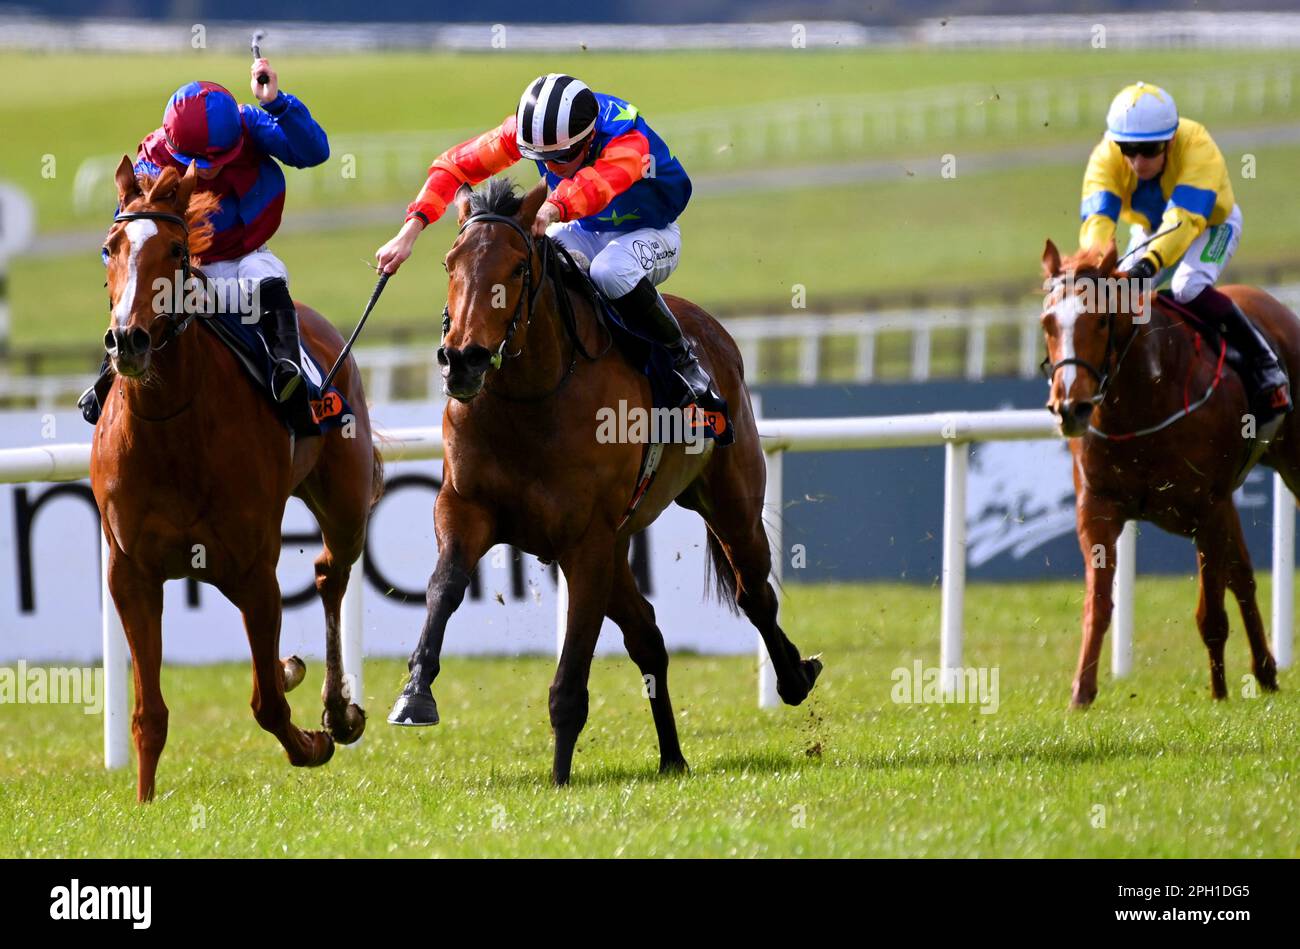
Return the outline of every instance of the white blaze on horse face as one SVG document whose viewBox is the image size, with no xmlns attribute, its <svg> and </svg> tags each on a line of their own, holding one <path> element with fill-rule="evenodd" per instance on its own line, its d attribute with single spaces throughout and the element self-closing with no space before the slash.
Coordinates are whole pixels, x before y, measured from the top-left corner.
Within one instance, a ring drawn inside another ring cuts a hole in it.
<svg viewBox="0 0 1300 949">
<path fill-rule="evenodd" d="M 1078 295 L 1070 294 L 1054 309 L 1062 348 L 1062 360 L 1075 358 L 1075 340 L 1074 336 L 1078 318 L 1083 312 L 1082 300 Z M 1068 400 L 1076 378 L 1076 365 L 1070 364 L 1061 368 L 1064 399 Z"/>
<path fill-rule="evenodd" d="M 142 248 L 147 241 L 158 233 L 157 223 L 152 220 L 143 219 L 130 221 L 126 225 L 125 232 L 129 242 L 129 254 L 127 264 L 127 277 L 113 314 L 116 327 L 124 330 L 129 322 L 137 290 L 139 255 Z"/>
</svg>

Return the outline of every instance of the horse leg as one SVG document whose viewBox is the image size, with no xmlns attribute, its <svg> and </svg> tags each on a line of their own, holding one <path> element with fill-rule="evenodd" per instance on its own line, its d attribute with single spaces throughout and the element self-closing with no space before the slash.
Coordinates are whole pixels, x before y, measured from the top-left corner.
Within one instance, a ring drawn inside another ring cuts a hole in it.
<svg viewBox="0 0 1300 949">
<path fill-rule="evenodd" d="M 731 577 L 719 574 L 724 586 L 732 590 L 737 605 L 759 632 L 774 666 L 779 697 L 788 705 L 797 706 L 807 697 L 823 667 L 819 657 L 804 659 L 777 622 L 779 600 L 769 580 L 772 554 L 762 519 L 765 469 L 761 454 L 755 460 L 729 450 L 715 455 L 718 466 L 677 499 L 679 504 L 700 514 L 707 524 L 714 566 L 719 571 L 731 570 Z M 755 461 L 754 470 L 745 473 L 741 467 L 747 461 Z"/>
<path fill-rule="evenodd" d="M 1230 626 L 1224 603 L 1226 588 L 1238 558 L 1241 545 L 1240 522 L 1230 496 L 1219 503 L 1205 520 L 1196 527 L 1196 543 L 1198 554 L 1200 593 L 1197 612 L 1197 622 L 1201 637 L 1209 654 L 1212 697 L 1216 699 L 1227 699 L 1224 652 Z M 1253 574 L 1251 579 L 1253 607 Z M 1248 558 L 1246 569 L 1250 574 Z"/>
<path fill-rule="evenodd" d="M 555 740 L 552 782 L 558 786 L 569 783 L 574 750 L 578 737 L 587 720 L 589 705 L 588 684 L 591 662 L 607 605 L 610 601 L 614 571 L 612 553 L 615 545 L 612 537 L 605 537 L 600 531 L 590 531 L 577 546 L 560 558 L 560 565 L 568 586 L 568 610 L 564 644 L 549 694 L 549 712 Z"/>
<path fill-rule="evenodd" d="M 322 723 L 336 741 L 349 745 L 361 738 L 366 722 L 365 712 L 358 703 L 364 697 L 352 694 L 346 686 L 343 666 L 341 636 L 341 604 L 349 582 L 351 567 L 361 555 L 364 545 L 369 509 L 369 491 L 352 491 L 349 497 L 343 499 L 317 491 L 314 482 L 304 494 L 306 502 L 321 527 L 324 542 L 322 551 L 315 560 L 315 584 L 324 609 L 326 625 L 326 673 L 322 693 L 324 708 Z M 368 489 L 368 481 L 359 487 Z"/>
<path fill-rule="evenodd" d="M 163 606 L 163 583 L 161 578 L 148 576 L 112 543 L 109 554 L 108 585 L 124 629 L 131 653 L 135 692 L 132 731 L 138 759 L 137 797 L 139 802 L 148 802 L 154 798 L 157 765 L 167 739 L 169 712 L 161 694 L 160 671 L 162 654 L 161 621 Z"/>
<path fill-rule="evenodd" d="M 1097 678 L 1103 640 L 1113 612 L 1112 587 L 1115 573 L 1116 543 L 1124 525 L 1123 515 L 1117 506 L 1082 489 L 1078 495 L 1077 510 L 1077 533 L 1085 564 L 1086 584 L 1080 655 L 1072 687 L 1071 708 L 1085 709 L 1095 700 L 1098 691 Z"/>
<path fill-rule="evenodd" d="M 361 695 L 353 695 L 350 685 L 345 684 L 342 653 L 340 612 L 342 600 L 349 581 L 351 566 L 360 552 L 360 543 L 351 557 L 336 554 L 327 535 L 325 546 L 315 562 L 316 587 L 324 608 L 326 623 L 326 674 L 322 690 L 323 712 L 322 723 L 335 740 L 346 745 L 358 741 L 365 729 L 366 715 L 361 706 L 351 699 L 363 699 Z"/>
<path fill-rule="evenodd" d="M 275 735 L 285 749 L 290 763 L 295 766 L 319 766 L 331 759 L 335 744 L 328 734 L 319 731 L 305 732 L 291 722 L 291 710 L 285 697 L 283 668 L 278 655 L 281 618 L 281 593 L 272 564 L 260 569 L 255 568 L 238 588 L 227 593 L 243 615 L 252 657 L 254 684 L 251 705 L 256 720 L 263 729 Z"/>
<path fill-rule="evenodd" d="M 436 725 L 440 719 L 431 688 L 440 670 L 440 658 L 447 622 L 462 602 L 476 564 L 491 546 L 494 539 L 494 525 L 487 512 L 461 500 L 445 483 L 439 496 L 435 514 L 440 557 L 428 583 L 426 594 L 426 616 L 419 641 L 409 660 L 409 679 L 387 718 L 390 724 L 413 726 Z"/>
<path fill-rule="evenodd" d="M 1272 692 L 1278 690 L 1276 662 L 1269 648 L 1261 615 L 1258 608 L 1255 577 L 1244 540 L 1239 534 L 1233 541 L 1236 545 L 1227 575 L 1227 584 L 1238 604 L 1252 655 L 1252 672 L 1263 690 Z"/>
<path fill-rule="evenodd" d="M 641 672 L 649 700 L 660 747 L 660 773 L 684 772 L 689 770 L 680 748 L 676 725 L 669 696 L 667 678 L 668 656 L 663 636 L 656 624 L 654 606 L 640 593 L 627 558 L 630 536 L 621 543 L 615 557 L 613 581 L 606 613 L 621 629 L 628 654 Z"/>
</svg>

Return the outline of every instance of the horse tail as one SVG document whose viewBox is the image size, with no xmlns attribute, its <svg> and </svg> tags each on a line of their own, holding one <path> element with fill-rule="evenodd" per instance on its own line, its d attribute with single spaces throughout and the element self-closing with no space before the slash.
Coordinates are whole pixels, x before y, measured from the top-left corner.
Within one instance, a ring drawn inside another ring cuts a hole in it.
<svg viewBox="0 0 1300 949">
<path fill-rule="evenodd" d="M 707 546 L 706 565 L 706 593 L 710 593 L 717 599 L 729 608 L 734 615 L 740 615 L 740 609 L 737 600 L 736 576 L 724 549 L 712 529 L 706 527 Z M 708 586 L 711 574 L 712 586 Z"/>
</svg>

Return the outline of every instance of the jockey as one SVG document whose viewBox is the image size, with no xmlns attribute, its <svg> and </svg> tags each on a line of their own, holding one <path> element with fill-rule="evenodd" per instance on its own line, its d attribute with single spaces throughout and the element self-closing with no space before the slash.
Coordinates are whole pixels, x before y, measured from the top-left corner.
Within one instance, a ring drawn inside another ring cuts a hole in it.
<svg viewBox="0 0 1300 949">
<path fill-rule="evenodd" d="M 1108 245 L 1114 238 L 1118 218 L 1132 225 L 1129 250 L 1120 266 L 1133 278 L 1148 280 L 1170 275 L 1173 298 L 1222 332 L 1251 368 L 1247 385 L 1252 409 L 1261 428 L 1291 408 L 1287 379 L 1266 339 L 1236 304 L 1213 286 L 1239 246 L 1243 218 L 1235 199 L 1224 157 L 1204 126 L 1188 118 L 1180 118 L 1171 95 L 1159 87 L 1140 82 L 1122 89 L 1109 108 L 1105 138 L 1092 150 L 1082 189 L 1080 247 Z"/>
<path fill-rule="evenodd" d="M 197 81 L 181 86 L 166 104 L 162 127 L 150 133 L 139 145 L 135 174 L 157 176 L 169 165 L 183 172 L 194 163 L 200 180 L 195 190 L 220 194 L 220 207 L 213 216 L 214 234 L 210 248 L 202 254 L 202 272 L 221 294 L 227 313 L 256 305 L 258 325 L 273 360 L 272 390 L 277 402 L 287 403 L 295 430 L 307 435 L 315 429 L 302 376 L 298 320 L 284 264 L 265 246 L 280 225 L 285 195 L 285 178 L 276 160 L 299 169 L 319 165 L 330 156 L 327 135 L 300 100 L 278 89 L 278 75 L 263 58 L 250 66 L 252 92 L 262 107 L 240 106 L 228 90 L 213 82 Z M 81 398 L 79 404 L 88 421 L 95 422 L 113 377 L 106 364 L 98 381 Z"/>
<path fill-rule="evenodd" d="M 545 234 L 588 261 L 590 278 L 630 324 L 670 350 L 675 368 L 695 400 L 718 399 L 710 378 L 656 286 L 666 280 L 679 264 L 681 240 L 677 219 L 690 199 L 692 185 L 683 167 L 632 104 L 612 95 L 592 92 L 582 81 L 563 74 L 548 74 L 528 84 L 515 112 L 492 130 L 443 152 L 431 165 L 426 183 L 411 204 L 401 231 L 375 253 L 381 269 L 392 274 L 407 259 L 420 232 L 442 215 L 461 184 L 476 185 L 523 159 L 534 160 L 552 191 L 533 222 L 533 235 Z"/>
</svg>

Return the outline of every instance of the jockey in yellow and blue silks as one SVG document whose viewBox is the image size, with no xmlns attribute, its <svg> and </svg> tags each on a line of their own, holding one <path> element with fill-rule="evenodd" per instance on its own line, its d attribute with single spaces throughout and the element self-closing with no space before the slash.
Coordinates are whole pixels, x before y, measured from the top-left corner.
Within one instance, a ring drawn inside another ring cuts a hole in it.
<svg viewBox="0 0 1300 949">
<path fill-rule="evenodd" d="M 525 88 L 516 110 L 492 130 L 444 151 L 431 165 L 425 184 L 409 208 L 402 230 L 375 253 L 380 269 L 392 274 L 407 259 L 420 232 L 443 214 L 460 186 L 477 184 L 525 159 L 534 161 L 551 189 L 533 224 L 533 234 L 545 234 L 590 263 L 590 278 L 632 326 L 668 349 L 677 372 L 695 399 L 716 404 L 719 398 L 709 376 L 656 287 L 678 267 L 682 239 L 677 220 L 689 201 L 692 185 L 683 167 L 633 104 L 615 96 L 591 91 L 582 81 L 562 73 L 538 77 Z"/>
<path fill-rule="evenodd" d="M 1119 266 L 1131 277 L 1149 281 L 1168 276 L 1173 297 L 1222 332 L 1251 369 L 1246 380 L 1252 409 L 1261 427 L 1291 408 L 1286 377 L 1261 333 L 1232 300 L 1213 286 L 1239 245 L 1243 224 L 1223 155 L 1203 125 L 1179 115 L 1173 97 L 1159 87 L 1139 82 L 1122 90 L 1108 109 L 1106 137 L 1092 151 L 1082 188 L 1080 247 L 1109 245 L 1120 219 L 1131 225 L 1130 249 Z"/>
</svg>

